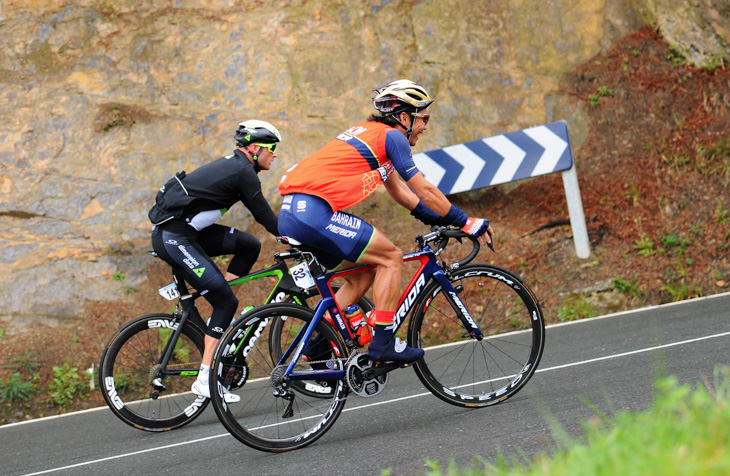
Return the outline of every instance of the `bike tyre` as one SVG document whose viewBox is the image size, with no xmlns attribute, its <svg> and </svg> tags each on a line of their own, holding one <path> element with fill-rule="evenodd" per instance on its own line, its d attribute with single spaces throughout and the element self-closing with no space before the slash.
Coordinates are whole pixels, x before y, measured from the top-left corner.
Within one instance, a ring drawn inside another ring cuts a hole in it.
<svg viewBox="0 0 730 476">
<path fill-rule="evenodd" d="M 287 349 L 299 328 L 310 322 L 314 315 L 313 311 L 303 306 L 283 303 L 272 303 L 251 310 L 227 330 L 216 348 L 211 369 L 211 398 L 215 411 L 223 425 L 237 440 L 259 451 L 280 452 L 298 449 L 314 442 L 330 429 L 340 414 L 345 404 L 348 388 L 344 380 L 332 381 L 333 393 L 326 399 L 310 396 L 297 391 L 293 391 L 292 417 L 283 418 L 283 409 L 289 405 L 285 399 L 275 396 L 271 376 L 274 369 L 269 348 L 273 322 L 280 318 L 285 324 L 276 331 L 284 341 L 282 348 Z M 347 360 L 347 349 L 338 332 L 326 320 L 321 320 L 316 330 L 324 335 L 332 347 L 332 368 L 344 370 Z M 222 388 L 231 388 L 228 374 L 235 374 L 236 383 L 246 381 L 235 393 L 241 397 L 240 402 L 228 403 L 224 401 Z M 308 370 L 309 366 L 303 362 L 294 369 Z"/>
<path fill-rule="evenodd" d="M 536 370 L 543 352 L 545 340 L 545 325 L 541 307 L 533 292 L 517 275 L 503 268 L 488 264 L 471 264 L 451 272 L 449 278 L 472 318 L 476 321 L 484 336 L 480 342 L 468 334 L 453 305 L 447 299 L 443 288 L 436 280 L 429 283 L 416 304 L 408 327 L 408 342 L 427 350 L 424 357 L 414 364 L 416 374 L 429 391 L 442 400 L 460 407 L 483 407 L 500 403 L 513 396 L 524 387 Z"/>
<path fill-rule="evenodd" d="M 103 351 L 99 367 L 99 384 L 105 401 L 114 414 L 124 422 L 140 430 L 155 432 L 172 430 L 188 424 L 200 415 L 209 403 L 209 399 L 192 394 L 190 390 L 199 370 L 204 347 L 204 330 L 189 321 L 184 326 L 175 348 L 186 350 L 173 353 L 170 364 L 184 371 L 188 375 L 167 376 L 164 382 L 166 387 L 159 398 L 151 398 L 155 391 L 151 386 L 153 369 L 162 358 L 162 353 L 174 325 L 179 322 L 179 317 L 171 314 L 150 314 L 135 319 L 124 325 L 109 341 Z"/>
</svg>

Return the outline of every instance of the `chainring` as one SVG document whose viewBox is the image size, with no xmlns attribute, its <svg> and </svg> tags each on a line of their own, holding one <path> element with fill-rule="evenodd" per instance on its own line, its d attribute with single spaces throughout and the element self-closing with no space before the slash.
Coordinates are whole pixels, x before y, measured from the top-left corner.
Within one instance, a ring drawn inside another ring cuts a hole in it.
<svg viewBox="0 0 730 476">
<path fill-rule="evenodd" d="M 367 370 L 373 367 L 373 362 L 367 353 L 359 353 L 349 360 L 345 376 L 348 385 L 353 392 L 358 396 L 368 398 L 376 396 L 384 390 L 387 384 L 388 378 L 388 374 L 386 373 L 375 378 L 366 380 L 363 375 Z"/>
</svg>

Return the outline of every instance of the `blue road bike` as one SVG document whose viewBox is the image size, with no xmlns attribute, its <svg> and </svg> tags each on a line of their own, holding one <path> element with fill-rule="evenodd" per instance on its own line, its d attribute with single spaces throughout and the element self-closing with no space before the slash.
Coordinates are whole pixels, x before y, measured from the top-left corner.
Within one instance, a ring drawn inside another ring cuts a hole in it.
<svg viewBox="0 0 730 476">
<path fill-rule="evenodd" d="M 332 283 L 334 279 L 373 268 L 367 265 L 320 275 L 313 279 L 322 298 L 314 309 L 285 303 L 270 303 L 254 309 L 233 324 L 220 340 L 212 364 L 211 391 L 213 407 L 226 429 L 241 442 L 258 450 L 276 452 L 293 450 L 310 444 L 327 432 L 338 418 L 349 396 L 372 397 L 385 390 L 391 370 L 412 366 L 423 384 L 437 397 L 453 405 L 475 408 L 501 403 L 516 394 L 534 374 L 541 357 L 545 339 L 544 320 L 538 300 L 528 286 L 515 274 L 498 266 L 483 263 L 469 264 L 480 250 L 479 241 L 455 228 L 434 227 L 431 234 L 417 236 L 418 251 L 403 255 L 404 262 L 415 262 L 419 267 L 402 295 L 395 316 L 396 325 L 399 329 L 408 317 L 407 338 L 409 345 L 425 349 L 425 357 L 411 365 L 393 362 L 373 362 L 356 340 L 342 312 L 347 303 L 336 303 Z M 452 239 L 471 239 L 472 251 L 463 259 L 447 265 L 441 253 Z M 223 388 L 238 391 L 240 402 L 227 404 L 223 398 Z"/>
</svg>

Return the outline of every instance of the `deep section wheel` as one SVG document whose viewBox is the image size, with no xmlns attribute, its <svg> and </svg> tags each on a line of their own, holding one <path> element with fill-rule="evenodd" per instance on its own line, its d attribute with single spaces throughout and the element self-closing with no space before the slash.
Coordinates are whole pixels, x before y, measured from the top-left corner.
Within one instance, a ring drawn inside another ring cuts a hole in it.
<svg viewBox="0 0 730 476">
<path fill-rule="evenodd" d="M 101 357 L 99 378 L 103 396 L 111 410 L 123 421 L 139 429 L 150 431 L 164 431 L 181 427 L 195 419 L 209 403 L 208 399 L 194 395 L 190 390 L 199 370 L 204 346 L 204 331 L 188 321 L 174 346 L 172 356 L 165 370 L 160 368 L 163 351 L 180 320 L 171 314 L 152 314 L 135 319 L 123 327 L 108 343 Z"/>
<path fill-rule="evenodd" d="M 220 420 L 232 435 L 245 444 L 263 451 L 287 451 L 308 445 L 324 434 L 336 420 L 344 406 L 347 390 L 344 380 L 326 380 L 328 393 L 312 395 L 297 390 L 292 380 L 285 376 L 287 360 L 277 365 L 271 354 L 274 346 L 284 355 L 301 329 L 310 323 L 314 312 L 303 306 L 281 303 L 276 303 L 259 307 L 251 311 L 229 328 L 220 341 L 215 353 L 211 374 L 211 400 Z M 323 319 L 317 327 L 314 335 L 322 335 L 318 351 L 326 356 L 323 370 L 344 370 L 347 359 L 347 350 L 339 334 Z M 247 377 L 244 385 L 235 392 L 242 398 L 238 403 L 226 403 L 223 399 L 223 388 L 232 389 L 228 376 L 240 373 L 238 367 L 246 363 Z M 303 380 L 295 382 L 314 389 L 324 387 L 319 380 Z M 303 358 L 293 370 L 309 371 L 313 368 Z"/>
<path fill-rule="evenodd" d="M 484 335 L 484 339 L 478 340 L 470 336 L 462 322 L 457 316 L 458 309 L 441 286 L 435 280 L 424 291 L 415 308 L 408 330 L 408 341 L 426 349 L 425 357 L 413 365 L 422 383 L 439 398 L 457 406 L 478 407 L 496 404 L 512 396 L 520 390 L 534 373 L 542 354 L 545 337 L 544 321 L 540 306 L 532 291 L 513 273 L 493 265 L 477 264 L 463 267 L 453 272 L 450 278 L 458 296 L 465 305 L 471 318 L 476 322 Z"/>
</svg>

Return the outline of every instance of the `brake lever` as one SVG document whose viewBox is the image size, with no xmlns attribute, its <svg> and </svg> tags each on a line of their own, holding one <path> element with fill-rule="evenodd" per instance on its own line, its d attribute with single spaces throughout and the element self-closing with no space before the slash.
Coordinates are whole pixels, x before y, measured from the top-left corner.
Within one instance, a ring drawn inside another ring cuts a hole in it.
<svg viewBox="0 0 730 476">
<path fill-rule="evenodd" d="M 496 252 L 493 246 L 493 242 L 492 233 L 487 229 L 486 231 L 489 236 L 490 239 L 487 245 L 496 255 Z"/>
</svg>

